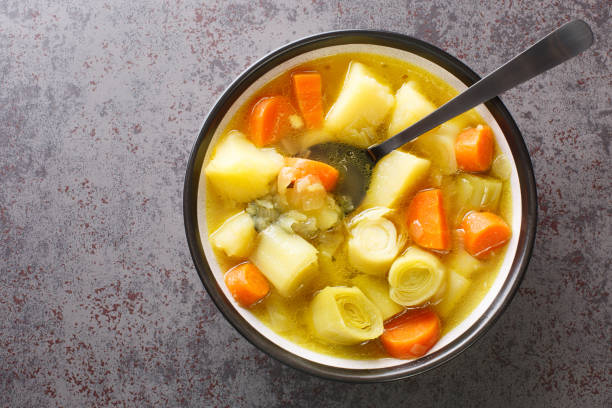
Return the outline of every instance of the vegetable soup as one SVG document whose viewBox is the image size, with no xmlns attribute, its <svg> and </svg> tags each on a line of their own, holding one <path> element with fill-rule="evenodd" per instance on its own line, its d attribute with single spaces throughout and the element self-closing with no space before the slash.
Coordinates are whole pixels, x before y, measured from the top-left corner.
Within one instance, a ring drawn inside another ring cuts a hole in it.
<svg viewBox="0 0 612 408">
<path fill-rule="evenodd" d="M 340 171 L 327 164 L 308 159 L 304 153 L 311 145 L 332 141 L 363 147 L 378 143 L 418 121 L 457 94 L 451 86 L 425 70 L 395 58 L 365 53 L 347 53 L 316 59 L 294 68 L 267 83 L 237 111 L 216 143 L 204 170 L 207 190 L 205 208 L 200 209 L 206 218 L 211 246 L 224 273 L 224 281 L 237 306 L 247 308 L 276 333 L 303 347 L 333 356 L 357 359 L 392 357 L 407 359 L 422 357 L 446 333 L 463 320 L 482 299 L 499 271 L 512 232 L 508 224 L 511 218 L 510 163 L 497 146 L 491 130 L 474 110 L 464 113 L 384 157 L 375 165 L 364 201 L 356 207 L 349 197 L 335 193 Z"/>
</svg>

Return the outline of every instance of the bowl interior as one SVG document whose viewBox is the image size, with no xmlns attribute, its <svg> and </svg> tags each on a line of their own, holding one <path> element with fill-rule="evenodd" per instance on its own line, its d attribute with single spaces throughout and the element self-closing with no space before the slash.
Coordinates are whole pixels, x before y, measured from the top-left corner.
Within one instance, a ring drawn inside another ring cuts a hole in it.
<svg viewBox="0 0 612 408">
<path fill-rule="evenodd" d="M 374 369 L 398 366 L 406 363 L 406 361 L 392 358 L 385 358 L 373 360 L 354 360 L 334 357 L 309 350 L 281 337 L 258 320 L 249 310 L 238 306 L 223 283 L 223 270 L 219 267 L 208 239 L 205 209 L 206 195 L 206 177 L 200 177 L 198 192 L 198 223 L 203 250 L 217 285 L 232 305 L 235 311 L 253 328 L 282 349 L 308 360 L 324 365 L 348 369 Z M 273 68 L 258 79 L 243 92 L 227 111 L 213 135 L 210 146 L 214 146 L 219 137 L 223 134 L 228 121 L 234 114 L 258 89 L 277 76 L 309 60 L 341 53 L 366 52 L 394 57 L 414 64 L 432 73 L 445 81 L 460 92 L 468 87 L 449 71 L 420 56 L 410 52 L 385 46 L 368 44 L 348 44 L 325 47 L 306 52 L 288 60 Z M 435 353 L 455 340 L 474 324 L 491 305 L 508 277 L 517 248 L 519 234 L 514 233 L 511 239 L 501 269 L 484 298 L 465 320 L 442 337 L 440 341 L 430 350 L 429 354 Z M 498 123 L 485 105 L 475 108 L 492 129 L 499 147 L 507 157 L 511 158 L 512 170 L 510 182 L 512 194 L 512 217 L 511 226 L 513 231 L 519 231 L 522 217 L 521 200 L 521 191 L 515 161 L 510 148 Z M 210 159 L 212 149 L 208 149 L 204 158 L 204 167 Z"/>
<path fill-rule="evenodd" d="M 440 342 L 424 357 L 410 361 L 388 358 L 368 361 L 337 358 L 311 351 L 286 340 L 266 327 L 248 311 L 237 306 L 222 282 L 222 274 L 208 242 L 205 209 L 206 194 L 204 177 L 200 177 L 202 169 L 210 158 L 209 146 L 213 146 L 234 113 L 257 89 L 284 71 L 311 59 L 347 52 L 364 52 L 387 55 L 410 62 L 429 71 L 460 91 L 478 80 L 478 75 L 456 58 L 429 44 L 414 38 L 396 33 L 368 30 L 345 30 L 319 34 L 299 40 L 270 53 L 251 66 L 232 83 L 215 104 L 206 119 L 192 150 L 187 167 L 184 187 L 183 208 L 187 240 L 198 274 L 210 297 L 229 322 L 252 343 L 278 360 L 303 371 L 326 378 L 354 382 L 375 382 L 395 380 L 418 374 L 433 368 L 454 357 L 471 345 L 501 314 L 512 298 L 526 270 L 534 243 L 537 215 L 535 180 L 528 152 L 519 130 L 508 111 L 497 97 L 476 109 L 493 130 L 498 144 L 503 152 L 511 159 L 512 227 L 513 235 L 499 273 L 483 300 L 465 320 L 442 338 Z"/>
</svg>

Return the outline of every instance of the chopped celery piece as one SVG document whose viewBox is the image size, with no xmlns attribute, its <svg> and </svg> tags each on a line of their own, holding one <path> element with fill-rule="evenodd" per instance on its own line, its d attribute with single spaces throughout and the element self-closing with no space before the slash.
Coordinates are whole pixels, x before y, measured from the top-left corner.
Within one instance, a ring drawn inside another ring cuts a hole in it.
<svg viewBox="0 0 612 408">
<path fill-rule="evenodd" d="M 295 210 L 291 210 L 284 213 L 278 218 L 277 224 L 287 232 L 290 233 L 295 233 L 306 239 L 314 239 L 318 233 L 316 221 L 313 217 L 309 217 L 302 213 Z"/>
<path fill-rule="evenodd" d="M 258 232 L 263 230 L 278 219 L 282 209 L 277 195 L 272 196 L 268 195 L 268 196 L 257 199 L 249 203 L 248 204 L 245 210 L 248 215 L 250 215 L 254 223 L 254 227 Z"/>
<path fill-rule="evenodd" d="M 487 211 L 496 212 L 497 210 L 502 189 L 502 182 L 494 178 L 485 176 L 477 176 L 468 174 L 464 174 L 456 178 L 456 186 L 455 195 L 452 199 L 454 211 L 456 215 L 456 223 L 460 222 L 464 215 L 468 212 L 473 210 L 480 211 Z"/>
</svg>

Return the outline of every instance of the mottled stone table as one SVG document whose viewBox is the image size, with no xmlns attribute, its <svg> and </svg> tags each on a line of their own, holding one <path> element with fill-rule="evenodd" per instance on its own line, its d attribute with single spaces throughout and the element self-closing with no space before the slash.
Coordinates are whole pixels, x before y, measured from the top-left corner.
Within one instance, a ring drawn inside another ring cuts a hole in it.
<svg viewBox="0 0 612 408">
<path fill-rule="evenodd" d="M 0 0 L 0 407 L 75 406 L 385 406 L 556 406 L 611 406 L 610 262 L 612 250 L 610 138 L 612 109 L 610 1 L 414 1 L 205 1 L 60 1 Z M 584 18 L 593 28 L 597 42 L 584 55 L 504 95 L 504 100 L 523 132 L 533 160 L 539 195 L 539 224 L 533 258 L 519 291 L 504 315 L 479 342 L 448 364 L 418 377 L 388 384 L 354 385 L 321 380 L 282 365 L 247 343 L 221 316 L 200 284 L 186 245 L 182 216 L 182 184 L 188 155 L 205 114 L 230 80 L 263 54 L 290 41 L 320 31 L 344 28 L 383 28 L 414 35 L 442 47 L 484 74 L 554 27 L 573 18 Z"/>
</svg>

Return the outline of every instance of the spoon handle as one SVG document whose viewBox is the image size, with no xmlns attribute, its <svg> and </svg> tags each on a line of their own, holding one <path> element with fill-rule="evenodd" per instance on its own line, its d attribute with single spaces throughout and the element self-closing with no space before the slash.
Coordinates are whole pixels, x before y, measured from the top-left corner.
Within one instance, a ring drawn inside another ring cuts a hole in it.
<svg viewBox="0 0 612 408">
<path fill-rule="evenodd" d="M 421 120 L 396 135 L 381 143 L 367 149 L 376 161 L 397 148 L 462 113 L 552 68 L 577 55 L 591 46 L 593 42 L 593 34 L 588 24 L 581 20 L 574 20 L 557 29 L 508 62 L 474 84 L 466 90 Z"/>
</svg>

